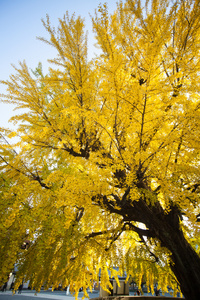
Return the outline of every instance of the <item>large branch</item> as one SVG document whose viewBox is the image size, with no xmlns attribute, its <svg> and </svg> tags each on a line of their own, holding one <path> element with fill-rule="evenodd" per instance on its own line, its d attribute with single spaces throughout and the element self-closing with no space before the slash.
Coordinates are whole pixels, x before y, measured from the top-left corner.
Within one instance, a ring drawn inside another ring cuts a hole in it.
<svg viewBox="0 0 200 300">
<path fill-rule="evenodd" d="M 105 231 L 93 232 L 91 233 L 84 237 L 87 239 L 102 235 L 109 233 L 111 233 L 111 230 L 103 230 Z"/>
<path fill-rule="evenodd" d="M 128 190 L 126 190 L 124 194 L 124 198 L 120 199 L 117 195 L 111 194 L 112 198 L 113 196 L 113 202 L 108 196 L 100 194 L 97 195 L 92 197 L 92 199 L 93 203 L 106 210 L 112 213 L 122 216 L 125 222 L 132 222 L 130 221 L 140 222 L 148 225 L 151 221 L 153 213 L 146 203 L 141 198 L 137 201 L 132 202 L 128 201 L 127 197 L 126 196 Z"/>
<path fill-rule="evenodd" d="M 136 226 L 129 222 L 127 223 L 125 223 L 129 226 L 130 230 L 131 230 L 139 234 L 140 237 L 144 237 L 142 236 L 149 237 L 155 237 L 155 235 L 148 229 L 143 229 Z"/>
</svg>

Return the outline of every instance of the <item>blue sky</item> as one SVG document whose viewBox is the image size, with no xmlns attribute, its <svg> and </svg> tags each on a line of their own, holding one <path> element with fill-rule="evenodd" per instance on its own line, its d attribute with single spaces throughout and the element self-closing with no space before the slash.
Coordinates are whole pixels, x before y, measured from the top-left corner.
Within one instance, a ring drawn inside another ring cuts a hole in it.
<svg viewBox="0 0 200 300">
<path fill-rule="evenodd" d="M 89 39 L 90 55 L 94 50 L 91 45 L 95 42 L 92 35 L 91 20 L 89 13 L 93 15 L 100 2 L 107 2 L 110 13 L 115 10 L 117 0 L 109 0 L 105 1 L 97 0 L 0 0 L 0 80 L 4 80 L 8 79 L 10 74 L 14 73 L 14 69 L 12 68 L 11 64 L 18 66 L 19 61 L 26 60 L 27 65 L 34 70 L 40 60 L 44 67 L 44 71 L 48 71 L 47 59 L 55 57 L 56 53 L 54 49 L 37 39 L 37 36 L 48 37 L 48 35 L 42 24 L 41 19 L 46 17 L 46 13 L 49 15 L 52 25 L 56 27 L 58 24 L 58 18 L 62 18 L 67 10 L 71 15 L 74 11 L 77 16 L 80 15 L 85 18 L 86 28 L 89 33 Z M 5 127 L 10 126 L 8 122 L 9 118 L 13 115 L 13 106 L 6 104 L 0 103 L 0 126 Z M 0 94 L 5 92 L 5 88 L 1 83 L 0 88 Z"/>
</svg>

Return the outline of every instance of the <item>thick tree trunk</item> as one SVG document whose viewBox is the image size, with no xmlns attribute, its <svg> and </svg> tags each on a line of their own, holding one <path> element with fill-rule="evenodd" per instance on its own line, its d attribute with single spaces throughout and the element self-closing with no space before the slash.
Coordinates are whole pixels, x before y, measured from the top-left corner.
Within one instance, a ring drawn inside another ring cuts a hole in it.
<svg viewBox="0 0 200 300">
<path fill-rule="evenodd" d="M 195 251 L 187 241 L 181 229 L 180 230 L 179 222 L 169 222 L 169 217 L 161 226 L 161 230 L 159 230 L 159 238 L 164 246 L 171 251 L 171 268 L 176 277 L 179 282 L 182 292 L 186 300 L 200 300 L 200 258 Z M 177 215 L 175 219 L 178 219 Z"/>
<path fill-rule="evenodd" d="M 123 204 L 120 213 L 124 218 L 125 221 L 136 221 L 144 223 L 148 229 L 147 232 L 133 228 L 137 232 L 141 235 L 146 234 L 149 236 L 159 239 L 162 246 L 168 249 L 171 253 L 171 268 L 176 278 L 180 285 L 181 290 L 186 300 L 200 300 L 200 258 L 193 248 L 191 246 L 184 235 L 180 225 L 180 221 L 181 213 L 178 207 L 172 202 L 168 215 L 163 209 L 159 202 L 159 201 L 152 205 L 147 205 L 148 201 L 144 201 L 141 199 L 132 204 L 127 201 L 122 202 Z M 106 200 L 106 206 L 110 209 L 110 205 Z M 145 189 L 145 185 L 143 184 L 142 188 Z M 111 210 L 113 212 L 117 212 Z"/>
<path fill-rule="evenodd" d="M 172 256 L 172 260 L 174 264 L 171 265 L 171 268 L 174 273 L 180 284 L 181 290 L 186 299 L 191 300 L 195 300 L 200 299 L 200 260 L 197 254 L 196 253 L 188 243 L 180 237 L 176 245 L 176 249 L 173 249 Z M 183 244 L 185 244 L 185 248 L 184 246 Z"/>
</svg>

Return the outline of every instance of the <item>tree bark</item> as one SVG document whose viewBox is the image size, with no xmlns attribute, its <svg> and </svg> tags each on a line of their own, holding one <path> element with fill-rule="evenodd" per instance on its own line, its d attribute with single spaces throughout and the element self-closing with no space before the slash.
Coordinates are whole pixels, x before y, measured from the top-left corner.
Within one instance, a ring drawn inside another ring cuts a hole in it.
<svg viewBox="0 0 200 300">
<path fill-rule="evenodd" d="M 180 225 L 180 218 L 181 214 L 178 208 L 172 204 L 170 211 L 167 215 L 157 201 L 155 206 L 149 206 L 145 203 L 140 201 L 134 204 L 137 209 L 138 215 L 143 218 L 143 222 L 149 230 L 152 236 L 160 240 L 162 246 L 168 249 L 171 253 L 170 260 L 171 258 L 171 269 L 176 277 L 179 283 L 180 287 L 185 299 L 190 300 L 200 300 L 200 257 L 192 247 L 185 237 Z"/>
<path fill-rule="evenodd" d="M 168 215 L 164 216 L 164 220 L 160 223 L 159 238 L 163 246 L 170 250 L 171 254 L 171 268 L 178 281 L 180 285 L 181 290 L 186 300 L 200 300 L 200 258 L 193 248 L 188 242 L 183 233 L 180 227 L 178 215 L 174 216 Z"/>
</svg>

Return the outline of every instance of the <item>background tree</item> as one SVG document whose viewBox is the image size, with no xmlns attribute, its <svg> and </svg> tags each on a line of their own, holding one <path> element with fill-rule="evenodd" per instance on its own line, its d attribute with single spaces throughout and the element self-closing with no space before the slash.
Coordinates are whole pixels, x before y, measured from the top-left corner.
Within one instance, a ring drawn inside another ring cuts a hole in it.
<svg viewBox="0 0 200 300">
<path fill-rule="evenodd" d="M 31 280 L 32 287 L 39 289 L 45 282 L 45 287 L 69 284 L 76 293 L 82 286 L 86 297 L 86 288 L 91 287 L 93 280 L 97 280 L 101 267 L 101 283 L 104 290 L 109 284 L 108 269 L 117 278 L 112 266 L 119 266 L 119 272 L 133 276 L 140 286 L 143 275 L 145 275 L 147 287 L 152 289 L 155 279 L 165 292 L 170 281 L 175 291 L 179 285 L 186 299 L 197 300 L 200 293 L 199 225 L 196 221 L 199 213 L 199 122 L 199 88 L 200 2 L 191 0 L 181 1 L 146 1 L 143 9 L 140 1 L 127 0 L 125 4 L 119 3 L 116 12 L 109 16 L 106 5 L 100 6 L 92 20 L 98 46 L 102 54 L 89 62 L 87 56 L 87 36 L 84 31 L 84 21 L 79 17 L 65 15 L 60 24 L 57 33 L 48 20 L 42 22 L 50 35 L 50 40 L 41 39 L 57 49 L 59 55 L 51 61 L 57 68 L 51 68 L 45 77 L 40 64 L 32 76 L 25 62 L 21 64 L 7 82 L 8 92 L 3 99 L 23 109 L 23 113 L 12 118 L 18 125 L 15 132 L 2 129 L 1 158 L 1 227 L 4 237 L 1 241 L 2 281 L 17 260 L 19 264 L 17 287 L 23 278 Z M 25 239 L 31 241 L 27 251 L 22 251 L 21 246 Z M 16 145 L 10 145 L 7 139 L 17 135 Z"/>
</svg>

